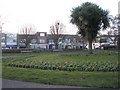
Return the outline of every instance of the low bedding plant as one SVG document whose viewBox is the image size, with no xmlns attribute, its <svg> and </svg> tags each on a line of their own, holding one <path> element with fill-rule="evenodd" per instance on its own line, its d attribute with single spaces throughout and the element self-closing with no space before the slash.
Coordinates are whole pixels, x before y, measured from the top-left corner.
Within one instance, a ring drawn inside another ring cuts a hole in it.
<svg viewBox="0 0 120 90">
<path fill-rule="evenodd" d="M 22 63 L 24 64 L 18 63 L 20 64 L 13 63 L 9 63 L 5 65 L 12 67 L 28 68 L 40 69 L 45 70 L 56 70 L 71 71 L 99 71 L 108 72 L 112 72 L 119 71 L 120 69 L 120 65 L 117 65 L 117 63 L 106 62 L 106 63 L 99 62 L 95 62 L 91 63 L 91 62 L 76 64 L 70 63 L 64 62 L 66 63 L 56 63 L 42 62 L 38 64 L 34 64 L 31 62 L 33 64 Z"/>
<path fill-rule="evenodd" d="M 100 72 L 98 71 L 107 72 L 115 72 L 120 70 L 120 65 L 119 65 L 117 60 L 116 59 L 118 58 L 116 58 L 118 54 L 113 52 L 111 53 L 99 53 L 101 52 L 91 55 L 91 56 L 84 54 L 85 55 L 80 55 L 83 53 L 74 52 L 76 53 L 62 54 L 64 53 L 60 54 L 62 53 L 56 54 L 44 54 L 41 56 L 37 56 L 33 57 L 35 56 L 29 57 L 31 56 L 26 57 L 28 56 L 22 58 L 22 57 L 13 58 L 9 58 L 9 60 L 7 59 L 8 60 L 3 60 L 4 64 L 4 65 L 12 67 L 29 68 L 35 69 L 48 70 L 52 70 L 69 71 L 86 71 L 91 72 L 96 71 Z M 112 58 L 115 58 L 115 60 L 112 60 Z M 94 59 L 99 59 L 97 60 L 92 60 Z M 113 57 L 110 56 L 114 55 L 113 56 Z"/>
</svg>

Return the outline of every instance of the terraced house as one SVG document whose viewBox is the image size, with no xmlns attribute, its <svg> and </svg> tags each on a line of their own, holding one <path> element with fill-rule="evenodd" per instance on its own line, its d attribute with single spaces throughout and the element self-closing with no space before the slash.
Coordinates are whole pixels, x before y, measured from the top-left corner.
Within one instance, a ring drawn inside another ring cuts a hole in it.
<svg viewBox="0 0 120 90">
<path fill-rule="evenodd" d="M 50 34 L 47 34 L 47 32 L 38 32 L 34 34 L 26 34 L 28 35 L 24 34 L 17 34 L 17 44 L 23 46 L 21 45 L 26 45 L 32 47 L 30 48 L 34 48 L 49 49 L 53 49 L 55 48 L 55 44 L 53 38 L 54 37 Z M 72 48 L 70 49 L 75 48 L 80 48 L 80 43 L 81 41 L 79 36 L 77 35 L 75 35 L 63 34 L 62 37 L 59 38 L 58 44 L 59 48 Z"/>
<path fill-rule="evenodd" d="M 17 46 L 17 39 L 16 34 L 8 33 L 1 33 L 1 45 L 2 49 L 9 48 L 16 48 Z"/>
<path fill-rule="evenodd" d="M 7 49 L 11 48 L 9 49 L 16 48 L 25 48 L 26 46 L 30 48 L 34 48 L 47 49 L 55 49 L 55 44 L 54 40 L 55 40 L 53 35 L 49 34 L 46 33 L 48 32 L 37 32 L 34 34 L 18 34 L 6 33 L 2 33 L 1 41 L 1 45 L 2 49 Z M 77 35 L 63 34 L 63 36 L 62 34 L 60 38 L 59 36 L 58 43 L 58 48 L 73 49 L 79 48 L 83 48 L 83 46 L 86 48 L 88 48 L 88 44 L 85 40 L 83 43 L 83 40 Z M 101 35 L 103 36 L 98 36 L 95 41 L 94 43 L 93 41 L 93 49 L 101 48 L 100 47 L 101 45 L 106 47 L 109 48 L 113 48 L 115 47 L 116 49 L 118 39 L 118 35 Z"/>
</svg>

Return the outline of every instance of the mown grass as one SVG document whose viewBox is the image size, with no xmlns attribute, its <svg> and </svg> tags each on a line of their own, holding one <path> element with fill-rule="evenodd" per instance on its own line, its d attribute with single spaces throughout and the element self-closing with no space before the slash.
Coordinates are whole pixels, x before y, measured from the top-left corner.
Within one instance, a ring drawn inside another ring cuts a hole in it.
<svg viewBox="0 0 120 90">
<path fill-rule="evenodd" d="M 3 67 L 3 78 L 5 78 L 19 80 L 33 82 L 48 84 L 52 84 L 57 85 L 55 84 L 64 85 L 79 86 L 98 87 L 105 87 L 114 88 L 118 88 L 118 72 L 80 72 L 76 71 L 72 72 L 60 71 L 46 70 L 30 69 L 17 68 L 7 67 Z"/>
<path fill-rule="evenodd" d="M 100 61 L 103 62 L 101 61 L 106 62 L 104 61 L 116 62 L 118 61 L 118 57 L 117 53 L 116 55 L 113 54 L 113 56 L 111 53 L 116 53 L 118 52 L 110 51 L 112 52 L 108 51 L 109 52 L 105 51 L 101 52 L 103 51 L 97 51 L 93 53 L 96 53 L 92 55 L 88 55 L 87 52 L 69 52 L 53 53 L 27 53 L 11 54 L 3 54 L 3 56 L 8 55 L 15 56 L 17 57 L 10 58 L 3 58 L 3 59 L 5 63 L 5 59 L 8 63 L 8 60 L 9 59 L 9 61 L 14 61 L 12 62 L 19 61 L 35 61 L 33 60 L 37 61 L 56 62 L 75 62 L 73 63 L 77 62 L 75 63 L 83 62 L 92 61 L 90 62 L 94 61 L 92 62 L 96 61 Z M 63 54 L 67 54 L 66 56 L 62 56 Z M 80 56 L 75 56 L 73 55 L 77 54 Z M 111 55 L 109 55 L 110 53 Z M 86 56 L 87 55 L 89 56 Z"/>
<path fill-rule="evenodd" d="M 84 64 L 85 68 L 87 68 L 89 67 L 88 62 L 92 66 L 95 64 L 93 63 L 97 63 L 98 68 L 101 66 L 105 66 L 105 68 L 110 68 L 112 67 L 116 69 L 119 63 L 118 62 L 118 52 L 116 51 L 105 51 L 101 50 L 99 51 L 94 51 L 94 54 L 90 55 L 89 55 L 87 51 L 82 51 L 66 52 L 62 52 L 54 53 L 56 52 L 46 53 L 28 53 L 10 54 L 3 54 L 3 56 L 17 56 L 15 57 L 7 58 L 3 58 L 3 76 L 4 78 L 20 80 L 27 81 L 42 83 L 49 84 L 53 84 L 72 85 L 81 86 L 100 87 L 107 87 L 118 88 L 118 71 L 115 70 L 114 72 L 109 72 L 109 70 L 104 72 L 95 72 L 97 71 L 91 72 L 86 72 L 84 69 L 81 73 L 81 71 L 73 71 L 69 72 L 69 70 L 67 71 L 54 70 L 52 69 L 42 70 L 38 68 L 28 68 L 12 67 L 8 67 L 8 64 L 23 65 L 36 65 L 41 66 L 42 63 L 44 63 L 43 66 L 47 65 L 48 63 L 48 66 L 52 64 L 55 65 L 59 63 L 61 65 L 65 64 L 68 65 L 73 65 L 77 64 L 78 65 L 82 63 Z"/>
</svg>

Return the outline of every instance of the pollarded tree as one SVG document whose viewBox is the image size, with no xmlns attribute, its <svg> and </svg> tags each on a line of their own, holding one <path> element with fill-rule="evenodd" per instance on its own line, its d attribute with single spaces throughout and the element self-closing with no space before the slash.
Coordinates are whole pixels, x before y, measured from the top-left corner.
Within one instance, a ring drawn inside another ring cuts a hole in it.
<svg viewBox="0 0 120 90">
<path fill-rule="evenodd" d="M 55 45 L 55 49 L 58 49 L 58 45 L 61 38 L 62 39 L 64 35 L 63 35 L 65 31 L 65 27 L 63 23 L 59 21 L 56 21 L 55 24 L 50 26 L 50 32 L 52 36 L 51 36 L 54 41 Z"/>
<path fill-rule="evenodd" d="M 86 38 L 89 43 L 89 53 L 92 53 L 92 42 L 96 37 L 98 33 L 99 30 L 102 29 L 104 30 L 105 29 L 109 26 L 109 22 L 108 13 L 110 13 L 106 10 L 104 10 L 97 5 L 89 2 L 85 2 L 87 3 L 83 3 L 82 5 L 75 8 L 73 8 L 71 16 L 71 23 L 75 24 L 78 27 L 79 33 L 80 34 L 84 37 Z"/>
<path fill-rule="evenodd" d="M 31 24 L 25 24 L 21 27 L 20 34 L 24 35 L 24 39 L 26 40 L 22 41 L 25 43 L 26 47 L 29 45 L 30 41 L 30 35 L 35 33 L 35 26 Z"/>
</svg>

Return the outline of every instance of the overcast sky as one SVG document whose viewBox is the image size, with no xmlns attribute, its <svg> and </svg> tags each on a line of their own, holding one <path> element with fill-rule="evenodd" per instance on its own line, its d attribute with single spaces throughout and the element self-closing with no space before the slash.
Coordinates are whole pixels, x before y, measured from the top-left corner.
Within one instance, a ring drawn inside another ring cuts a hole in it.
<svg viewBox="0 0 120 90">
<path fill-rule="evenodd" d="M 80 5 L 85 2 L 91 2 L 95 3 L 104 9 L 110 10 L 108 11 L 111 13 L 109 14 L 114 16 L 117 15 L 118 11 L 118 1 L 120 0 L 0 0 L 0 15 L 3 17 L 5 17 L 5 23 L 3 27 L 3 31 L 8 32 L 14 33 L 18 33 L 22 25 L 27 24 L 31 24 L 35 25 L 36 31 L 43 32 L 49 32 L 50 25 L 54 23 L 56 20 L 60 20 L 66 27 L 66 33 L 73 34 L 75 34 L 77 29 L 76 28 L 75 26 L 70 23 L 70 17 L 72 8 L 76 7 Z"/>
</svg>

